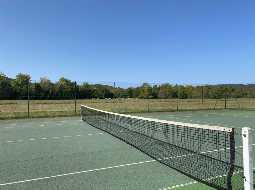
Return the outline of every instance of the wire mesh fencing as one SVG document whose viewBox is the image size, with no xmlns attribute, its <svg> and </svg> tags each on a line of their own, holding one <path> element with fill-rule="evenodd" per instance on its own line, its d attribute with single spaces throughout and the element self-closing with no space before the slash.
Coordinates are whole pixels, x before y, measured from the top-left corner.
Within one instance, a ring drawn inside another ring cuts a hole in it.
<svg viewBox="0 0 255 190">
<path fill-rule="evenodd" d="M 232 94 L 215 93 L 215 89 L 207 86 L 189 87 L 184 88 L 183 86 L 170 88 L 166 87 L 166 91 L 162 90 L 160 85 L 151 87 L 146 86 L 133 88 L 121 88 L 114 85 L 104 85 L 100 84 L 90 85 L 86 83 L 77 83 L 73 81 L 64 80 L 64 79 L 56 83 L 52 83 L 46 79 L 42 79 L 39 81 L 30 81 L 26 83 L 18 84 L 12 90 L 9 94 L 0 92 L 0 119 L 11 118 L 40 117 L 71 116 L 79 114 L 79 105 L 84 104 L 97 108 L 120 113 L 145 112 L 160 112 L 177 111 L 200 110 L 234 109 L 255 109 L 255 98 L 233 98 Z M 150 96 L 150 94 L 154 95 L 156 96 Z"/>
</svg>

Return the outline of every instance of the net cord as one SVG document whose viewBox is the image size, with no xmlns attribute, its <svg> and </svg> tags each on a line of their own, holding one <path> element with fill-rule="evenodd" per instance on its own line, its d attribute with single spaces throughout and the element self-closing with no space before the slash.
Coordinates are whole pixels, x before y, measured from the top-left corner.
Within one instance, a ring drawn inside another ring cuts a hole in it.
<svg viewBox="0 0 255 190">
<path fill-rule="evenodd" d="M 159 122 L 163 124 L 174 125 L 178 126 L 182 126 L 194 128 L 207 129 L 217 131 L 231 132 L 234 130 L 231 128 L 224 127 L 213 125 L 209 125 L 195 124 L 179 122 L 172 121 L 166 120 L 162 120 L 150 118 L 146 118 L 138 116 L 134 116 L 125 114 L 121 114 L 112 112 L 105 111 L 90 107 L 85 105 L 81 105 L 81 107 L 82 107 L 93 110 L 99 112 L 107 114 L 109 114 L 117 116 L 126 117 L 124 118 L 138 119 L 153 122 Z"/>
</svg>

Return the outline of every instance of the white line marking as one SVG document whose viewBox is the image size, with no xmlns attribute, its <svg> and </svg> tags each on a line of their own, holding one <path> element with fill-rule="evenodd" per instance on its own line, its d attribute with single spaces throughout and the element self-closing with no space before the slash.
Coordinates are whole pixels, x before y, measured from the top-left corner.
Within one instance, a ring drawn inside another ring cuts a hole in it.
<svg viewBox="0 0 255 190">
<path fill-rule="evenodd" d="M 187 183 L 171 186 L 166 188 L 160 189 L 158 190 L 168 190 L 175 189 L 175 188 L 187 186 L 198 183 L 197 181 L 192 181 Z M 208 181 L 209 181 L 213 179 L 220 178 L 224 176 L 227 176 L 225 175 L 221 176 L 217 176 L 205 179 L 203 180 Z M 235 174 L 240 173 L 240 171 L 236 172 L 233 173 Z M 254 167 L 253 170 L 255 169 Z"/>
<path fill-rule="evenodd" d="M 64 136 L 64 138 L 71 138 L 73 136 Z"/>
<path fill-rule="evenodd" d="M 13 127 L 3 127 L 6 129 L 11 129 L 15 127 Z"/>
<path fill-rule="evenodd" d="M 197 181 L 193 181 L 191 182 L 186 183 L 182 184 L 179 184 L 171 186 L 164 188 L 158 189 L 161 190 L 169 190 L 181 187 L 183 187 L 198 183 Z"/>
<path fill-rule="evenodd" d="M 139 165 L 147 163 L 155 162 L 157 160 L 147 160 L 149 161 L 133 162 L 135 163 L 123 164 L 114 166 L 110 166 L 102 168 L 93 169 L 81 171 L 71 172 L 73 173 L 67 173 L 55 175 L 43 177 L 36 178 L 24 180 L 9 182 L 1 184 L 0 185 L 1 186 L 5 186 L 9 185 L 20 184 L 30 182 L 43 180 L 55 178 L 74 175 L 85 173 L 87 173 L 99 171 L 111 169 L 124 167 L 128 166 Z"/>
<path fill-rule="evenodd" d="M 36 139 L 38 138 L 30 138 L 26 140 L 29 141 L 31 141 L 40 140 L 38 139 L 43 140 L 56 139 L 67 138 L 71 138 L 75 136 L 70 136 L 66 135 L 67 136 L 60 137 L 54 136 L 56 137 L 43 137 Z M 27 141 L 25 140 L 20 139 L 18 140 L 10 140 L 4 141 L 8 143 L 14 143 Z M 78 137 L 84 136 L 79 134 L 78 135 L 74 135 Z M 93 134 L 86 134 L 90 136 L 95 135 Z M 104 133 L 100 133 L 98 134 L 102 134 Z"/>
<path fill-rule="evenodd" d="M 103 135 L 103 133 L 98 133 L 99 135 Z"/>
<path fill-rule="evenodd" d="M 13 141 L 9 140 L 9 141 L 6 142 L 8 143 L 15 143 L 15 141 Z"/>
</svg>

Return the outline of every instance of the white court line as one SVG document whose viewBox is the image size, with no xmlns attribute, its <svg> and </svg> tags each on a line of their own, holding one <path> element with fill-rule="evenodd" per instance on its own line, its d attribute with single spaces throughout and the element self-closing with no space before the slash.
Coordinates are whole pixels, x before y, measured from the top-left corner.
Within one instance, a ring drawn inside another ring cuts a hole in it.
<svg viewBox="0 0 255 190">
<path fill-rule="evenodd" d="M 71 138 L 76 136 L 77 137 L 81 137 L 85 135 L 81 135 L 79 134 L 74 136 L 69 136 L 57 137 L 59 136 L 51 137 L 45 137 L 31 138 L 27 139 L 28 142 L 29 141 L 43 140 L 56 139 L 67 138 Z M 23 140 L 25 139 L 20 139 L 18 140 L 8 140 L 4 142 L 9 143 L 18 143 L 26 141 L 26 140 Z M 103 133 L 98 133 L 92 134 L 91 133 L 87 134 L 88 136 L 97 135 L 103 135 Z"/>
<path fill-rule="evenodd" d="M 63 138 L 71 138 L 73 136 L 63 136 Z"/>
<path fill-rule="evenodd" d="M 107 167 L 94 169 L 81 171 L 76 171 L 76 172 L 60 174 L 56 175 L 43 177 L 30 179 L 18 181 L 9 182 L 1 184 L 0 185 L 1 186 L 5 186 L 9 185 L 25 183 L 30 182 L 42 180 L 55 178 L 67 176 L 75 175 L 79 174 L 92 172 L 105 170 L 110 169 L 118 168 L 123 167 L 137 165 L 139 165 L 147 163 L 156 162 L 156 160 L 148 160 L 146 161 L 136 162 L 132 163 L 119 165 L 113 166 L 109 166 Z M 185 157 L 190 155 L 181 155 L 177 157 Z M 169 158 L 163 158 L 166 159 L 171 159 Z M 176 185 L 172 187 L 177 187 Z M 163 188 L 163 190 L 165 189 L 167 188 Z M 191 183 L 186 183 L 188 184 L 192 183 L 190 182 Z M 170 188 L 171 190 L 171 187 L 167 187 Z M 178 186 L 179 188 L 180 186 L 180 185 Z M 255 145 L 254 143 L 253 145 Z M 159 160 L 161 160 L 160 158 Z"/>
<path fill-rule="evenodd" d="M 55 178 L 74 175 L 85 173 L 87 173 L 99 171 L 111 169 L 124 167 L 128 166 L 139 165 L 147 163 L 155 162 L 157 160 L 147 160 L 149 161 L 144 161 L 131 163 L 118 165 L 105 167 L 103 168 L 92 169 L 88 170 L 72 172 L 73 173 L 67 173 L 55 175 L 42 177 L 30 179 L 23 180 L 10 182 L 5 183 L 1 184 L 0 185 L 1 186 L 5 186 L 9 185 L 20 184 L 30 182 L 43 180 Z"/>
<path fill-rule="evenodd" d="M 178 188 L 187 186 L 199 183 L 196 181 L 191 181 L 191 182 L 180 184 L 175 185 L 164 188 L 157 189 L 160 190 L 169 190 Z"/>
<path fill-rule="evenodd" d="M 9 140 L 9 141 L 6 142 L 9 143 L 13 143 L 17 141 L 13 141 Z"/>
<path fill-rule="evenodd" d="M 15 127 L 13 127 L 4 127 L 4 129 L 11 129 Z"/>
<path fill-rule="evenodd" d="M 11 126 L 3 127 L 5 129 L 10 129 L 25 128 L 30 128 L 35 126 L 28 126 L 30 125 L 23 126 L 25 125 L 19 125 L 19 127 L 16 123 L 15 125 L 11 124 Z M 41 124 L 37 126 L 36 127 L 36 128 L 43 127 L 49 127 L 45 124 Z"/>
<path fill-rule="evenodd" d="M 199 183 L 196 181 L 192 181 L 187 183 L 181 184 L 179 184 L 163 188 L 157 189 L 160 190 L 167 190 L 176 189 L 177 188 L 191 185 Z M 224 176 L 216 176 L 216 177 L 209 178 L 207 179 L 203 179 L 206 181 L 222 177 Z M 240 172 L 236 172 L 234 173 L 238 173 Z M 252 169 L 255 170 L 255 168 Z M 223 175 L 225 176 L 227 175 Z"/>
</svg>

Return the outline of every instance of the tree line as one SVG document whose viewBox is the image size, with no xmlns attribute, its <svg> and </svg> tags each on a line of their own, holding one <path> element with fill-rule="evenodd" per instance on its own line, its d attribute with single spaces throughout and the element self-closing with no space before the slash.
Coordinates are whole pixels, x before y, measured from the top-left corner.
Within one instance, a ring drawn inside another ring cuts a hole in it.
<svg viewBox="0 0 255 190">
<path fill-rule="evenodd" d="M 57 82 L 53 82 L 45 77 L 41 78 L 38 82 L 31 81 L 31 75 L 19 73 L 14 79 L 8 77 L 4 74 L 0 72 L 0 99 L 4 100 L 13 99 L 69 99 L 90 99 L 94 98 L 98 99 L 113 98 L 130 98 L 159 99 L 163 99 L 178 98 L 182 99 L 195 98 L 210 98 L 214 99 L 225 98 L 255 98 L 255 84 L 232 84 L 210 85 L 199 86 L 191 85 L 174 85 L 167 83 L 159 85 L 152 85 L 145 83 L 137 87 L 121 88 L 108 85 L 83 83 L 78 85 L 75 81 L 62 77 Z"/>
</svg>

